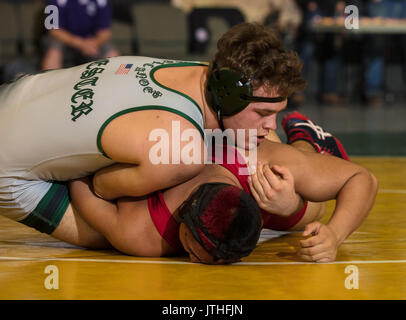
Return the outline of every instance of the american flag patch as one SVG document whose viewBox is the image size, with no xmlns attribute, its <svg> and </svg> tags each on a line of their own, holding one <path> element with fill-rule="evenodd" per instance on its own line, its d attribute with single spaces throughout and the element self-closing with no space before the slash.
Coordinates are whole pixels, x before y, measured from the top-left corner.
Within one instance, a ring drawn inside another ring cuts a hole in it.
<svg viewBox="0 0 406 320">
<path fill-rule="evenodd" d="M 133 65 L 134 64 L 121 64 L 117 71 L 115 73 L 116 75 L 121 74 L 128 74 L 128 73 L 131 69 Z"/>
</svg>

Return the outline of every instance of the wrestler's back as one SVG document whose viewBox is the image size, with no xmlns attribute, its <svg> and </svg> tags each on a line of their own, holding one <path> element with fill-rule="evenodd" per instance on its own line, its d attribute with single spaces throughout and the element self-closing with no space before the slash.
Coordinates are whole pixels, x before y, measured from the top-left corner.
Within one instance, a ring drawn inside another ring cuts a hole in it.
<svg viewBox="0 0 406 320">
<path fill-rule="evenodd" d="M 112 119 L 143 106 L 168 105 L 177 107 L 183 104 L 184 109 L 192 109 L 190 116 L 203 127 L 203 122 L 194 105 L 190 108 L 191 102 L 183 96 L 167 90 L 151 80 L 149 72 L 152 68 L 169 62 L 164 60 L 142 57 L 118 57 L 103 60 L 67 69 L 55 70 L 28 76 L 0 88 L 0 134 L 2 138 L 0 160 L 0 176 L 18 176 L 28 179 L 55 180 L 68 180 L 88 175 L 115 162 L 103 154 L 101 143 L 101 134 Z M 125 68 L 131 65 L 131 72 Z"/>
</svg>

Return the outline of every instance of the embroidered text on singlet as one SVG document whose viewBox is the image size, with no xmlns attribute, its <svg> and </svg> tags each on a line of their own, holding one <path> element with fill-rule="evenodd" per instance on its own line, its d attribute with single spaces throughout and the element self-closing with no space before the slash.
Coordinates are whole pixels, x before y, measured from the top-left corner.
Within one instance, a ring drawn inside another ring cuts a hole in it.
<svg viewBox="0 0 406 320">
<path fill-rule="evenodd" d="M 75 84 L 74 89 L 76 92 L 72 95 L 71 99 L 72 105 L 71 104 L 72 111 L 71 113 L 72 117 L 71 121 L 76 121 L 80 116 L 89 114 L 92 110 L 93 100 L 94 91 L 90 88 L 95 86 L 99 78 L 94 75 L 101 73 L 106 69 L 100 67 L 100 66 L 108 64 L 109 59 L 105 59 L 103 60 L 95 61 L 86 66 L 87 71 L 86 69 L 82 74 L 80 78 L 82 80 Z M 98 67 L 91 68 L 95 66 Z"/>
<path fill-rule="evenodd" d="M 135 69 L 136 74 L 136 78 L 140 80 L 138 82 L 140 86 L 144 87 L 143 92 L 147 94 L 151 94 L 153 98 L 158 98 L 162 96 L 162 92 L 158 90 L 154 90 L 150 85 L 150 83 L 148 79 L 147 78 L 147 72 L 151 71 L 146 69 L 151 69 L 157 66 L 158 65 L 170 64 L 174 63 L 174 61 L 166 60 L 162 61 L 154 61 L 150 63 L 145 63 L 141 66 L 137 66 Z"/>
</svg>

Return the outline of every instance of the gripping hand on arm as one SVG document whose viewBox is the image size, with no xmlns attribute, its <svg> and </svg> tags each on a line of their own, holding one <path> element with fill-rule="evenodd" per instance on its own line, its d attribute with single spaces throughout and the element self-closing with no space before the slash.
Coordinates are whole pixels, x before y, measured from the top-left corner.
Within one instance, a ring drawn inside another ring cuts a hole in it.
<svg viewBox="0 0 406 320">
<path fill-rule="evenodd" d="M 263 164 L 259 162 L 255 172 L 248 179 L 251 191 L 254 198 L 257 202 L 260 208 L 270 213 L 271 213 L 286 217 L 296 212 L 302 208 L 305 203 L 295 190 L 294 179 L 289 169 L 278 165 Z"/>
</svg>

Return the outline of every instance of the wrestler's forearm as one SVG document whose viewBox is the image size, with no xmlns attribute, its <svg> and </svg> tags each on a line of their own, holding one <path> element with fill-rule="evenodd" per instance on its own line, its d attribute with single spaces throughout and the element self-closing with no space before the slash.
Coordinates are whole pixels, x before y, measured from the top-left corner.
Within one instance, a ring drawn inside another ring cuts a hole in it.
<svg viewBox="0 0 406 320">
<path fill-rule="evenodd" d="M 103 199 L 110 200 L 116 199 L 127 196 L 139 196 L 139 192 L 143 193 L 142 187 L 136 182 L 141 182 L 137 177 L 137 169 L 135 165 L 120 164 L 116 164 L 98 171 L 93 178 L 93 187 L 96 195 Z M 147 186 L 148 185 L 145 180 L 143 185 Z M 147 190 L 144 194 L 148 194 Z"/>
<path fill-rule="evenodd" d="M 83 44 L 83 39 L 70 33 L 69 32 L 62 29 L 58 29 L 56 30 L 51 30 L 50 33 L 51 36 L 69 46 L 80 50 Z"/>
<path fill-rule="evenodd" d="M 107 200 L 117 199 L 123 197 L 142 197 L 155 191 L 165 189 L 179 184 L 191 179 L 195 176 L 200 173 L 204 166 L 199 164 L 191 164 L 187 165 L 183 164 L 163 165 L 141 164 L 140 165 L 122 164 L 115 164 L 97 172 L 94 176 L 93 181 L 94 192 L 100 197 Z"/>
<path fill-rule="evenodd" d="M 98 46 L 100 46 L 107 42 L 111 37 L 112 34 L 110 30 L 108 29 L 102 29 L 104 30 L 99 30 L 96 34 L 95 38 L 94 38 Z"/>
<path fill-rule="evenodd" d="M 318 202 L 323 202 L 329 200 L 336 199 L 336 209 L 328 225 L 333 230 L 336 235 L 338 243 L 341 243 L 356 229 L 360 226 L 367 216 L 374 202 L 377 190 L 377 182 L 375 177 L 366 169 L 354 163 L 330 156 L 313 153 L 305 153 L 286 146 L 279 146 L 285 152 L 278 155 L 282 164 L 284 164 L 291 170 L 294 177 L 296 191 L 309 201 Z"/>
<path fill-rule="evenodd" d="M 359 227 L 368 215 L 374 203 L 378 187 L 378 183 L 375 177 L 366 170 L 364 169 L 353 176 L 348 180 L 337 196 L 336 207 L 332 216 L 327 225 L 332 229 L 336 236 L 339 245 L 354 231 Z"/>
<path fill-rule="evenodd" d="M 118 199 L 118 198 L 131 196 L 132 197 L 140 197 L 162 188 L 169 187 L 163 183 L 164 177 L 162 177 L 162 186 L 156 186 L 156 180 L 157 172 L 149 171 L 142 166 L 138 165 L 122 164 L 115 164 L 96 172 L 93 178 L 93 187 L 96 195 L 103 199 L 110 200 Z"/>
</svg>

